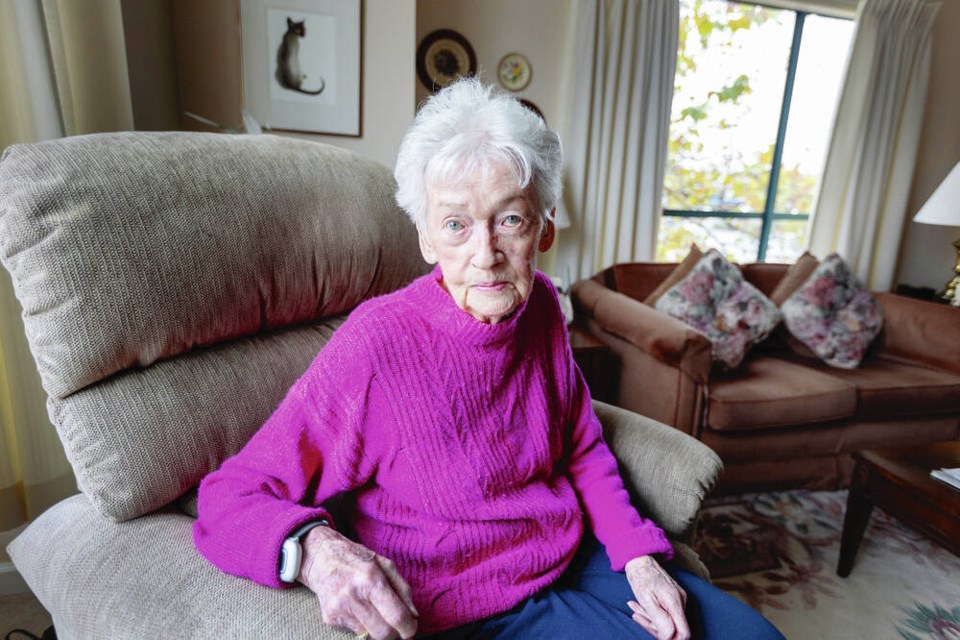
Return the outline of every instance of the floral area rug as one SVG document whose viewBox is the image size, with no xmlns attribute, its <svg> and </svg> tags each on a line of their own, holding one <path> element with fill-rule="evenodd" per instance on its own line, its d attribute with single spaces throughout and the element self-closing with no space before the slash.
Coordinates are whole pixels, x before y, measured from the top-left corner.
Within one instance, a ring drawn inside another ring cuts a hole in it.
<svg viewBox="0 0 960 640">
<path fill-rule="evenodd" d="M 825 640 L 838 639 L 895 640 L 960 639 L 960 559 L 880 510 L 875 508 L 849 577 L 841 579 L 836 572 L 847 492 L 786 491 L 709 499 L 705 504 L 697 529 L 695 548 L 709 568 L 715 585 L 763 613 L 791 640 Z"/>
</svg>

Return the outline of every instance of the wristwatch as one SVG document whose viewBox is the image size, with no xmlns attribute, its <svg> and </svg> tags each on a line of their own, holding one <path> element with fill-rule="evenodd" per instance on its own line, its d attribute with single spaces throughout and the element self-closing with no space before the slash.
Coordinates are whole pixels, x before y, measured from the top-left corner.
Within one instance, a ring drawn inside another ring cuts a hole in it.
<svg viewBox="0 0 960 640">
<path fill-rule="evenodd" d="M 329 526 L 329 522 L 322 518 L 307 523 L 298 529 L 284 541 L 281 550 L 279 577 L 282 582 L 293 583 L 296 579 L 300 571 L 303 555 L 300 540 L 311 530 L 320 526 Z"/>
</svg>

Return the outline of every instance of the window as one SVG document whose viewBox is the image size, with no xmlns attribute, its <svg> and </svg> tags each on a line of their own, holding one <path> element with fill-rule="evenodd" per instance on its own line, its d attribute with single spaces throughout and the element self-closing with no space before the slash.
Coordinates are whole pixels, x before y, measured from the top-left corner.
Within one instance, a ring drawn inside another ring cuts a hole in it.
<svg viewBox="0 0 960 640">
<path fill-rule="evenodd" d="M 854 26 L 851 20 L 722 0 L 681 0 L 679 48 L 671 119 L 657 260 L 674 261 L 684 258 L 691 242 L 718 249 L 735 262 L 792 262 L 801 254 L 823 164 Z"/>
</svg>

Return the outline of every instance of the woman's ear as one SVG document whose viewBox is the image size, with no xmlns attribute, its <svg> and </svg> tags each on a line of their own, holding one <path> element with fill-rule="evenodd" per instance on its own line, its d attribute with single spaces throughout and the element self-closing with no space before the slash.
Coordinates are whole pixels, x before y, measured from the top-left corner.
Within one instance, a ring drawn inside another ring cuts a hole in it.
<svg viewBox="0 0 960 640">
<path fill-rule="evenodd" d="M 549 250 L 553 244 L 556 230 L 553 220 L 555 213 L 555 209 L 552 211 L 541 232 L 538 248 L 540 252 L 545 252 Z"/>
<path fill-rule="evenodd" d="M 424 260 L 429 264 L 437 264 L 437 258 L 436 253 L 426 233 L 422 228 L 421 224 L 417 224 L 416 227 L 418 235 L 419 246 Z"/>
</svg>

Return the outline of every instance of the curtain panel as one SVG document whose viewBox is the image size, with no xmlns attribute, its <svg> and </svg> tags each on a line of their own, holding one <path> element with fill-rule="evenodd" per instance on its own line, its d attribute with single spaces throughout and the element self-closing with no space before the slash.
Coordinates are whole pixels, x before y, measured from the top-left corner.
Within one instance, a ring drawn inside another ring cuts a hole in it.
<svg viewBox="0 0 960 640">
<path fill-rule="evenodd" d="M 678 42 L 679 10 L 678 0 L 587 0 L 581 3 L 577 20 L 576 53 L 572 69 L 571 94 L 566 140 L 565 213 L 571 226 L 560 231 L 557 263 L 568 270 L 574 282 L 616 262 L 653 260 L 660 214 Z"/>
<path fill-rule="evenodd" d="M 861 280 L 874 290 L 890 290 L 892 285 L 918 148 L 931 61 L 931 32 L 939 5 L 919 0 L 860 0 L 856 19 L 857 25 L 822 177 L 820 191 L 810 227 L 809 248 L 815 255 L 824 256 L 835 251 L 841 254 Z"/>
<path fill-rule="evenodd" d="M 134 129 L 128 79 L 120 0 L 14 0 L 0 2 L 0 151 L 11 144 L 33 142 L 70 135 Z M 0 579 L 7 564 L 6 543 L 46 508 L 77 491 L 76 480 L 46 410 L 46 396 L 26 341 L 19 302 L 15 298 L 9 274 L 0 268 Z"/>
</svg>

